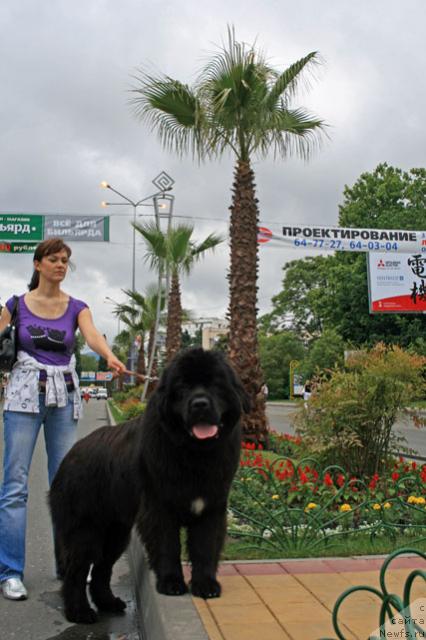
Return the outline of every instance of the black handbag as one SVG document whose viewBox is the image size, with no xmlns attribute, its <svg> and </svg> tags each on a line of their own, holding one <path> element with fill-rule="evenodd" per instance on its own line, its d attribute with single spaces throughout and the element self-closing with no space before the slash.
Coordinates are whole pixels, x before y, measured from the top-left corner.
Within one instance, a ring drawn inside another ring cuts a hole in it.
<svg viewBox="0 0 426 640">
<path fill-rule="evenodd" d="M 11 318 L 10 322 L 0 334 L 0 372 L 10 372 L 17 358 L 17 334 L 16 336 L 17 329 L 16 325 L 18 314 L 18 303 L 19 301 L 18 296 L 14 296 L 14 302 L 11 314 Z"/>
</svg>

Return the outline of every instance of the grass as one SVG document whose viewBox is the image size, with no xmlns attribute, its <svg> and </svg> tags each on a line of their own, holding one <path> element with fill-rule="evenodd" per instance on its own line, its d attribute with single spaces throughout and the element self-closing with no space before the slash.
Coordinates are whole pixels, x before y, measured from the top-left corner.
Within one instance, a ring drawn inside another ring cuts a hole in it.
<svg viewBox="0 0 426 640">
<path fill-rule="evenodd" d="M 112 400 L 108 400 L 108 404 L 114 419 L 117 424 L 118 424 L 124 421 L 123 420 L 122 412 Z"/>
<path fill-rule="evenodd" d="M 339 556 L 344 557 L 362 555 L 388 554 L 398 548 L 410 546 L 426 553 L 426 540 L 418 542 L 416 537 L 399 535 L 393 539 L 380 537 L 373 544 L 368 536 L 352 534 L 346 539 L 332 545 L 322 546 L 315 550 L 303 551 L 273 552 L 269 549 L 251 548 L 248 539 L 244 541 L 228 537 L 222 555 L 222 560 L 247 560 L 289 558 L 299 558 L 332 557 Z"/>
</svg>

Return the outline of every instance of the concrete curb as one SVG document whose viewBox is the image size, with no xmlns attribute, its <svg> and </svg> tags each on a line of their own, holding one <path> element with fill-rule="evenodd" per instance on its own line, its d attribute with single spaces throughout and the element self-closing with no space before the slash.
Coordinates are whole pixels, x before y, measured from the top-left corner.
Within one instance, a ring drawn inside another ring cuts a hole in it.
<svg viewBox="0 0 426 640">
<path fill-rule="evenodd" d="M 137 533 L 133 530 L 131 540 L 127 551 L 128 555 L 130 570 L 134 586 L 141 627 L 141 637 L 150 640 L 209 640 L 203 624 L 189 594 L 177 597 L 163 595 L 158 593 L 155 586 L 155 576 L 149 568 L 146 556 L 143 547 L 140 542 Z M 108 403 L 107 404 L 108 421 L 110 425 L 116 425 Z"/>
</svg>

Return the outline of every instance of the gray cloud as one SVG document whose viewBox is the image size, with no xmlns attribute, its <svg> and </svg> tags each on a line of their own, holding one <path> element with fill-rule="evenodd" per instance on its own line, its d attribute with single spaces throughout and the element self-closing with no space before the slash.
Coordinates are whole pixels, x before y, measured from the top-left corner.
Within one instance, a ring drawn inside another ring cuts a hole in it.
<svg viewBox="0 0 426 640">
<path fill-rule="evenodd" d="M 397 0 L 347 2 L 303 0 L 296 5 L 270 0 L 262 5 L 252 0 L 218 1 L 210 3 L 123 0 L 119 3 L 108 0 L 44 3 L 33 0 L 6 0 L 0 5 L 2 71 L 1 75 L 0 130 L 1 211 L 101 213 L 100 201 L 106 198 L 98 183 L 105 178 L 129 197 L 139 198 L 152 192 L 151 180 L 163 168 L 175 178 L 176 214 L 206 218 L 193 221 L 199 240 L 213 230 L 226 234 L 233 175 L 232 157 L 199 165 L 190 158 L 180 159 L 163 151 L 156 137 L 135 119 L 128 104 L 133 75 L 141 64 L 191 83 L 208 52 L 225 37 L 227 22 L 236 24 L 238 38 L 251 42 L 256 38 L 274 65 L 282 68 L 312 50 L 319 50 L 325 61 L 308 91 L 297 101 L 330 123 L 330 138 L 307 164 L 293 157 L 284 161 L 258 160 L 254 164 L 262 221 L 278 225 L 283 222 L 336 223 L 344 185 L 353 183 L 361 173 L 384 161 L 406 169 L 424 164 L 425 134 L 423 123 L 426 99 L 423 77 L 424 28 L 426 11 L 423 0 L 412 0 L 407 7 Z M 130 212 L 121 206 L 111 210 L 111 243 L 100 246 L 75 243 L 73 249 L 77 270 L 70 275 L 65 288 L 91 305 L 98 327 L 112 336 L 117 327 L 109 306 L 103 302 L 105 295 L 122 300 L 121 289 L 131 286 L 131 243 Z M 203 316 L 223 314 L 227 306 L 228 250 L 226 244 L 194 268 L 194 274 L 183 282 L 183 304 Z M 260 258 L 259 308 L 267 311 L 271 297 L 280 289 L 283 263 L 300 255 L 293 252 L 262 247 Z M 31 257 L 0 255 L 1 301 L 24 288 L 31 272 Z M 142 288 L 153 279 L 142 259 L 143 245 L 138 239 L 137 288 Z"/>
</svg>

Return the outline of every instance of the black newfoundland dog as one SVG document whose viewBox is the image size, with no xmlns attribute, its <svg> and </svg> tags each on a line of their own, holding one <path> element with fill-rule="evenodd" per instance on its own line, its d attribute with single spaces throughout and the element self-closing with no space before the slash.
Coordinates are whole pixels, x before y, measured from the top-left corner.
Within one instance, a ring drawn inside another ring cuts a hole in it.
<svg viewBox="0 0 426 640">
<path fill-rule="evenodd" d="M 192 568 L 191 590 L 193 595 L 205 598 L 218 597 L 221 591 L 216 574 L 226 530 L 226 512 L 229 489 L 239 461 L 241 434 L 239 423 L 241 412 L 249 410 L 248 398 L 234 371 L 221 354 L 196 348 L 181 352 L 165 370 L 142 418 L 114 427 L 101 427 L 76 443 L 64 459 L 52 484 L 49 499 L 55 534 L 55 551 L 58 571 L 64 579 L 63 590 L 66 617 L 70 622 L 89 623 L 96 621 L 97 615 L 90 606 L 86 593 L 86 583 L 89 567 L 93 565 L 90 592 L 93 601 L 99 611 L 122 612 L 126 605 L 110 589 L 112 567 L 128 545 L 131 529 L 135 521 L 156 577 L 157 590 L 162 594 L 179 595 L 187 591 L 180 560 L 180 529 L 186 527 L 188 552 Z"/>
</svg>

